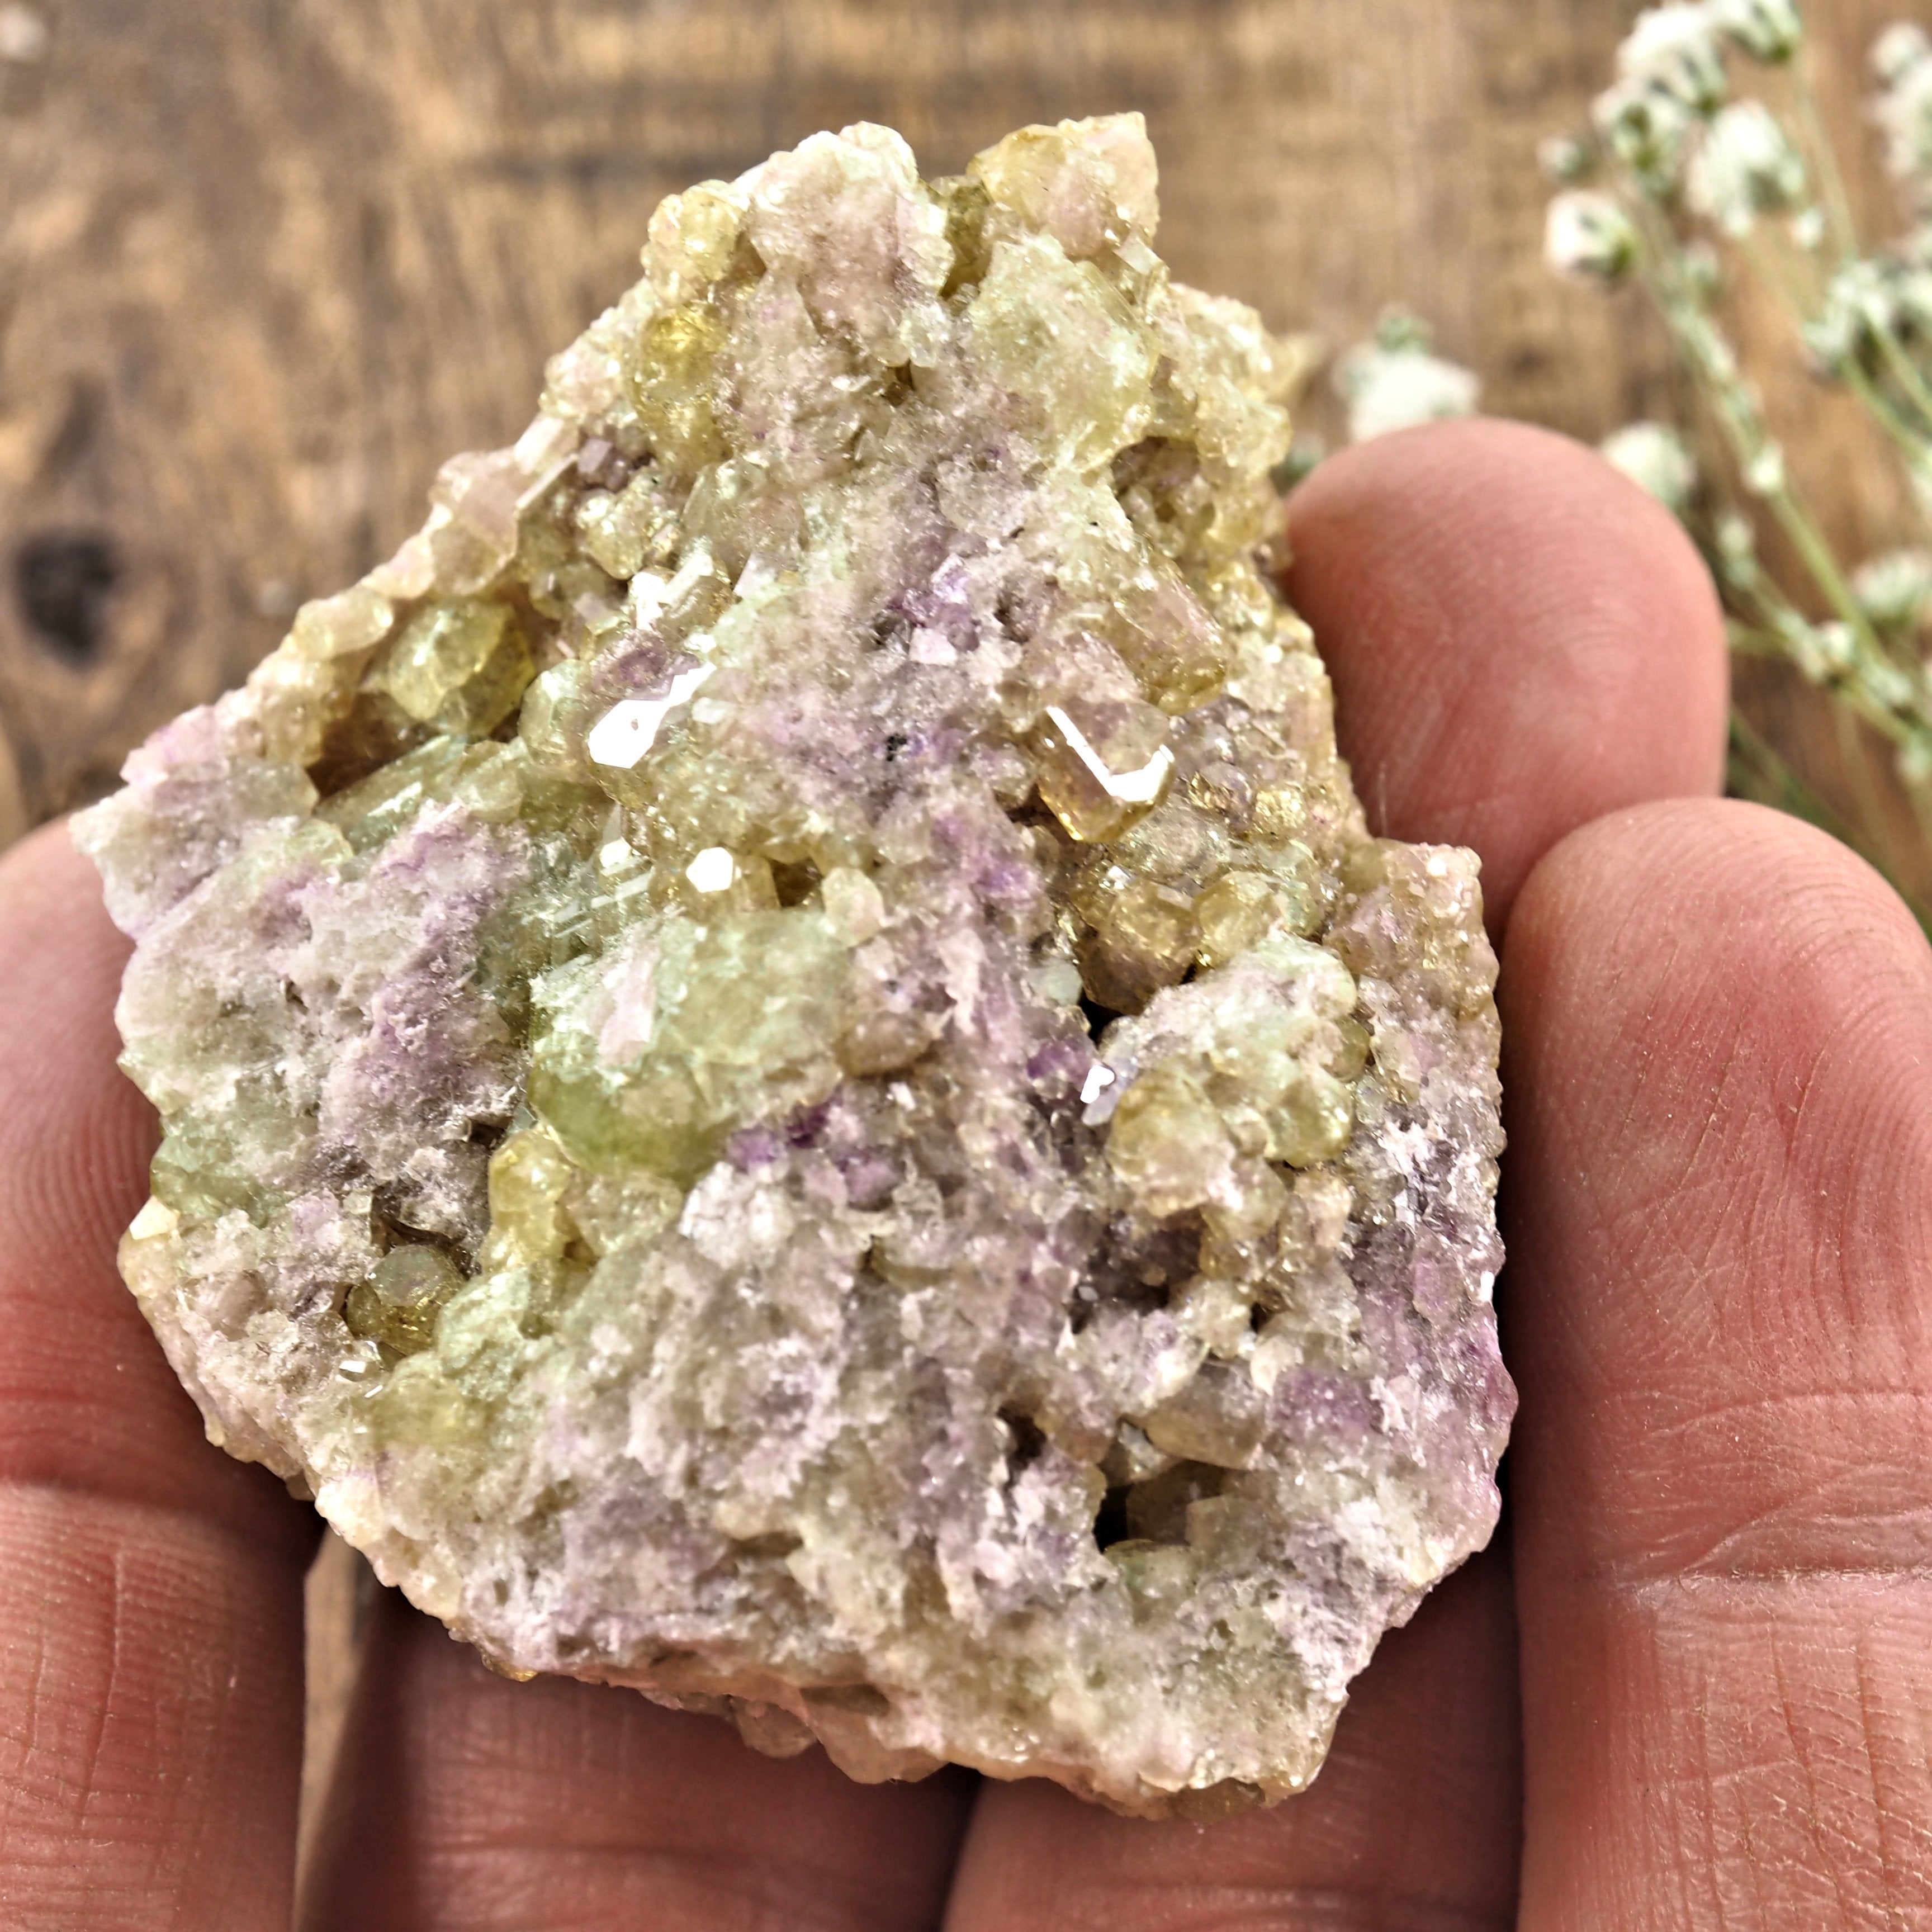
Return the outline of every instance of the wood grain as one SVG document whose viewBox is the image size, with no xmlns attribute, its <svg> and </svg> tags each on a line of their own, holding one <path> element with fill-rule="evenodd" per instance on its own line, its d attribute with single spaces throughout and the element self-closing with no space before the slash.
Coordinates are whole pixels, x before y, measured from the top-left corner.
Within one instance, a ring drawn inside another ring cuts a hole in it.
<svg viewBox="0 0 1932 1932">
<path fill-rule="evenodd" d="M 1480 368 L 1496 404 L 1591 434 L 1657 394 L 1664 365 L 1640 310 L 1557 288 L 1538 266 L 1535 138 L 1573 121 L 1608 58 L 1623 7 L 1529 0 L 44 0 L 51 40 L 41 62 L 0 68 L 0 530 L 10 580 L 0 598 L 0 836 L 105 789 L 125 749 L 165 717 L 230 684 L 275 641 L 295 602 L 348 581 L 414 526 L 436 464 L 453 450 L 501 442 L 526 420 L 542 363 L 631 279 L 648 212 L 660 196 L 706 176 L 728 176 L 818 128 L 871 117 L 900 126 L 932 170 L 949 170 L 1018 122 L 1135 106 L 1147 111 L 1164 161 L 1165 248 L 1185 278 L 1256 302 L 1274 321 L 1349 338 L 1399 296 L 1437 321 L 1446 350 Z M 91 634 L 62 638 L 23 610 L 21 560 L 88 544 L 115 573 Z"/>
<path fill-rule="evenodd" d="M 1274 322 L 1348 340 L 1397 298 L 1432 320 L 1444 350 L 1480 371 L 1489 406 L 1591 436 L 1671 400 L 1668 360 L 1642 302 L 1562 287 L 1541 268 L 1537 138 L 1579 122 L 1630 9 L 1620 0 L 206 0 L 131 8 L 119 0 L 49 0 L 44 57 L 0 67 L 0 837 L 106 788 L 125 750 L 166 716 L 229 685 L 274 642 L 296 602 L 348 581 L 413 526 L 436 464 L 453 450 L 500 442 L 525 421 L 542 362 L 627 282 L 650 208 L 695 178 L 730 174 L 816 128 L 869 117 L 898 125 L 939 170 L 1021 122 L 1134 106 L 1146 110 L 1163 160 L 1164 248 L 1184 278 L 1256 302 Z M 1841 123 L 1853 116 L 1858 50 L 1895 0 L 1843 0 L 1819 8 L 1827 88 Z M 1885 530 L 1897 513 L 1874 463 L 1853 465 L 1838 514 L 1862 538 Z M 1798 442 L 1845 440 L 1843 415 L 1808 394 L 1786 410 Z M 64 568 L 112 581 L 49 616 L 46 580 Z"/>
<path fill-rule="evenodd" d="M 47 0 L 44 57 L 0 66 L 0 840 L 107 787 L 125 750 L 165 717 L 230 684 L 275 641 L 296 602 L 350 580 L 414 526 L 436 464 L 454 449 L 499 442 L 526 420 L 542 362 L 626 283 L 655 201 L 698 177 L 730 174 L 816 128 L 869 117 L 898 125 L 939 170 L 1021 122 L 1134 106 L 1146 110 L 1163 159 L 1164 248 L 1184 278 L 1255 301 L 1274 322 L 1348 340 L 1397 298 L 1433 320 L 1445 352 L 1478 368 L 1489 406 L 1591 436 L 1671 400 L 1669 361 L 1640 300 L 1562 287 L 1540 267 L 1537 138 L 1578 123 L 1631 9 L 1617 0 L 185 0 L 143 8 L 113 0 Z M 1816 8 L 1835 118 L 1851 124 L 1860 47 L 1896 0 L 1839 0 Z M 1864 539 L 1896 520 L 1881 463 L 1858 463 L 1834 497 L 1839 520 Z M 1799 444 L 1846 442 L 1844 415 L 1810 394 L 1778 399 Z M 105 583 L 48 611 L 62 570 Z"/>
</svg>

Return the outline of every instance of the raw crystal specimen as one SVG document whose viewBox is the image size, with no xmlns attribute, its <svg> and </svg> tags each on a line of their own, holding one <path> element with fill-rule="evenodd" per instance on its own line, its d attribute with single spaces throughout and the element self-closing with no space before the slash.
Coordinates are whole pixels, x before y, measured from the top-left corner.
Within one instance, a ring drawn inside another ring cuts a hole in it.
<svg viewBox="0 0 1932 1932">
<path fill-rule="evenodd" d="M 644 279 L 551 365 L 539 415 L 514 448 L 447 465 L 425 529 L 356 588 L 310 606 L 244 689 L 166 728 L 79 829 L 136 949 L 119 1010 L 128 1066 L 166 1127 L 124 1270 L 218 1442 L 301 1483 L 378 1570 L 510 1675 L 562 1671 L 728 1715 L 766 1750 L 823 1744 L 856 1778 L 914 1777 L 950 1760 L 1003 1777 L 1042 1774 L 1128 1811 L 1203 1816 L 1304 1785 L 1379 1633 L 1489 1534 L 1512 1397 L 1492 1321 L 1497 1028 L 1472 855 L 1372 840 L 1335 751 L 1328 686 L 1310 638 L 1266 575 L 1292 362 L 1248 309 L 1173 285 L 1154 253 L 1154 158 L 1135 116 L 1027 130 L 929 185 L 896 134 L 860 125 L 668 201 L 651 220 Z"/>
</svg>

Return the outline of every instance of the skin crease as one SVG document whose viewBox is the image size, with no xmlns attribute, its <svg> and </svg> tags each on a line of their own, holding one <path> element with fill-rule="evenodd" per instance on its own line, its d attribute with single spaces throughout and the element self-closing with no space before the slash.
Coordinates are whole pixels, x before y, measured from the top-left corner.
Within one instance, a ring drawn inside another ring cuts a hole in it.
<svg viewBox="0 0 1932 1932">
<path fill-rule="evenodd" d="M 1932 1586 L 1927 1278 L 1932 957 L 1889 892 L 1847 853 L 1790 820 L 1717 801 L 1725 692 L 1721 632 L 1708 583 L 1670 521 L 1588 454 L 1538 431 L 1472 423 L 1406 433 L 1335 458 L 1296 497 L 1294 595 L 1334 668 L 1347 752 L 1379 829 L 1478 844 L 1503 956 L 1507 1101 L 1505 1346 L 1524 1394 L 1512 1474 L 1513 1550 L 1477 1558 L 1386 1642 L 1344 1714 L 1330 1763 L 1304 1798 L 1210 1828 L 1124 1822 L 1042 1784 L 854 1787 L 814 1754 L 780 1764 L 749 1756 L 722 1726 L 590 1686 L 502 1683 L 393 1599 L 380 1606 L 301 1924 L 308 1932 L 809 1928 L 1135 1932 L 1447 1932 L 1932 1926 Z M 300 1713 L 298 1586 L 313 1514 L 212 1449 L 112 1271 L 113 1238 L 140 1201 L 152 1128 L 116 1074 L 107 1010 L 122 956 L 88 872 L 55 829 L 0 860 L 0 1924 L 31 1931 L 278 1927 L 288 1922 Z"/>
</svg>

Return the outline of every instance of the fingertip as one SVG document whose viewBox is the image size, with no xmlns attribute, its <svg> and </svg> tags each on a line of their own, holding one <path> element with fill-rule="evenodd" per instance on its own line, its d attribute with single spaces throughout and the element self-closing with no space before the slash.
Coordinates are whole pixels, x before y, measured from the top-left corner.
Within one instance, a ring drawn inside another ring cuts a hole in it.
<svg viewBox="0 0 1932 1932">
<path fill-rule="evenodd" d="M 1862 861 L 1821 832 L 1778 813 L 1732 801 L 1679 800 L 1611 814 L 1572 834 L 1537 867 L 1517 903 L 1502 986 L 1508 1130 L 1505 1346 L 1523 1394 L 1512 1456 L 1528 1779 L 1522 1923 L 1582 1924 L 1612 1896 L 1646 1924 L 1724 1920 L 1739 1870 L 1770 1872 L 1776 1897 L 1837 1898 L 1844 1920 L 1894 1918 L 1924 1893 L 1915 1866 L 1887 1856 L 1900 1818 L 1925 1816 L 1932 1794 L 1923 1748 L 1897 1714 L 1928 1707 L 1926 1552 L 1932 1529 L 1932 1322 L 1923 1258 L 1932 1240 L 1932 1118 L 1923 1098 L 1932 1054 L 1932 951 L 1900 900 Z"/>
<path fill-rule="evenodd" d="M 1932 1236 L 1932 1124 L 1922 1094 L 1932 1053 L 1932 950 L 1898 896 L 1861 859 L 1818 830 L 1761 806 L 1715 800 L 1668 802 L 1610 816 L 1575 833 L 1548 855 L 1522 894 L 1500 991 L 1511 1159 L 1507 1219 L 1513 1256 L 1508 1340 L 1525 1395 L 1518 1433 L 1528 1548 L 1546 1519 L 1588 1523 L 1591 1533 L 1559 1544 L 1566 1564 L 1661 1562 L 1716 1541 L 1798 1538 L 1806 1558 L 1885 1561 L 1908 1513 L 1868 1522 L 1868 1507 L 1932 1478 L 1916 1423 L 1898 1435 L 1899 1397 L 1932 1394 L 1921 1257 Z M 1790 1486 L 1838 1464 L 1848 1503 L 1828 1528 L 1811 1526 Z M 1870 1402 L 1870 1419 L 1856 1429 L 1798 1418 Z"/>
<path fill-rule="evenodd" d="M 1581 444 L 1524 424 L 1474 419 L 1429 425 L 1351 447 L 1322 465 L 1292 497 L 1290 597 L 1312 624 L 1336 688 L 1339 737 L 1372 824 L 1388 836 L 1469 844 L 1481 854 L 1492 930 L 1500 933 L 1516 892 L 1543 853 L 1574 827 L 1620 807 L 1657 797 L 1715 794 L 1722 782 L 1729 684 L 1725 635 L 1715 589 L 1693 544 L 1666 510 Z"/>
<path fill-rule="evenodd" d="M 1660 1016 L 1648 988 L 1663 978 L 1696 1016 L 1697 1034 L 1682 1042 L 1687 1057 L 1706 1057 L 1720 1015 L 1763 1025 L 1789 1040 L 1801 1028 L 1843 1033 L 1847 1016 L 1864 1016 L 1846 1044 L 1907 1043 L 1911 1034 L 1932 1031 L 1932 949 L 1900 896 L 1864 860 L 1821 830 L 1780 812 L 1738 800 L 1680 798 L 1612 812 L 1566 836 L 1540 862 L 1521 890 L 1498 998 L 1505 1018 L 1506 1053 L 1523 1065 L 1518 1086 L 1535 1099 L 1545 1075 L 1570 1066 L 1598 1078 L 1614 1068 L 1610 1050 L 1620 1042 L 1654 1054 L 1663 1042 L 1638 1034 Z"/>
<path fill-rule="evenodd" d="M 143 1198 L 154 1133 L 152 1112 L 118 1071 L 112 1005 L 128 947 L 107 920 L 94 871 L 58 824 L 43 829 L 0 856 L 0 1889 L 11 1924 L 228 1928 L 287 1922 L 302 1727 L 301 1582 L 314 1525 L 262 1472 L 242 1468 L 214 1449 L 115 1268 L 118 1238 Z"/>
</svg>

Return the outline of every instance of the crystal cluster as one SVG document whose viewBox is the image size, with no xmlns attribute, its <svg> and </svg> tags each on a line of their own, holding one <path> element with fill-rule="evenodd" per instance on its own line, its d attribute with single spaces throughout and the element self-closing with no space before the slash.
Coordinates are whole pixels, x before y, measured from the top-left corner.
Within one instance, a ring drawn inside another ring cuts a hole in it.
<svg viewBox="0 0 1932 1932">
<path fill-rule="evenodd" d="M 1138 116 L 1025 130 L 930 184 L 896 134 L 861 124 L 665 202 L 651 221 L 643 280 L 550 365 L 539 415 L 514 448 L 447 464 L 423 531 L 354 589 L 309 606 L 244 688 L 166 728 L 78 829 L 136 946 L 119 1010 L 126 1063 L 166 1127 L 124 1270 L 218 1442 L 290 1478 L 388 1580 L 510 1675 L 568 1672 L 728 1716 L 766 1750 L 822 1744 L 855 1778 L 916 1777 L 950 1760 L 1003 1778 L 1041 1774 L 1130 1812 L 1206 1816 L 1303 1786 L 1377 1636 L 1490 1534 L 1512 1395 L 1495 1338 L 1497 1022 L 1473 856 L 1372 839 L 1336 754 L 1323 667 L 1268 575 L 1293 360 L 1246 308 L 1172 284 L 1154 253 L 1156 166 Z"/>
</svg>

